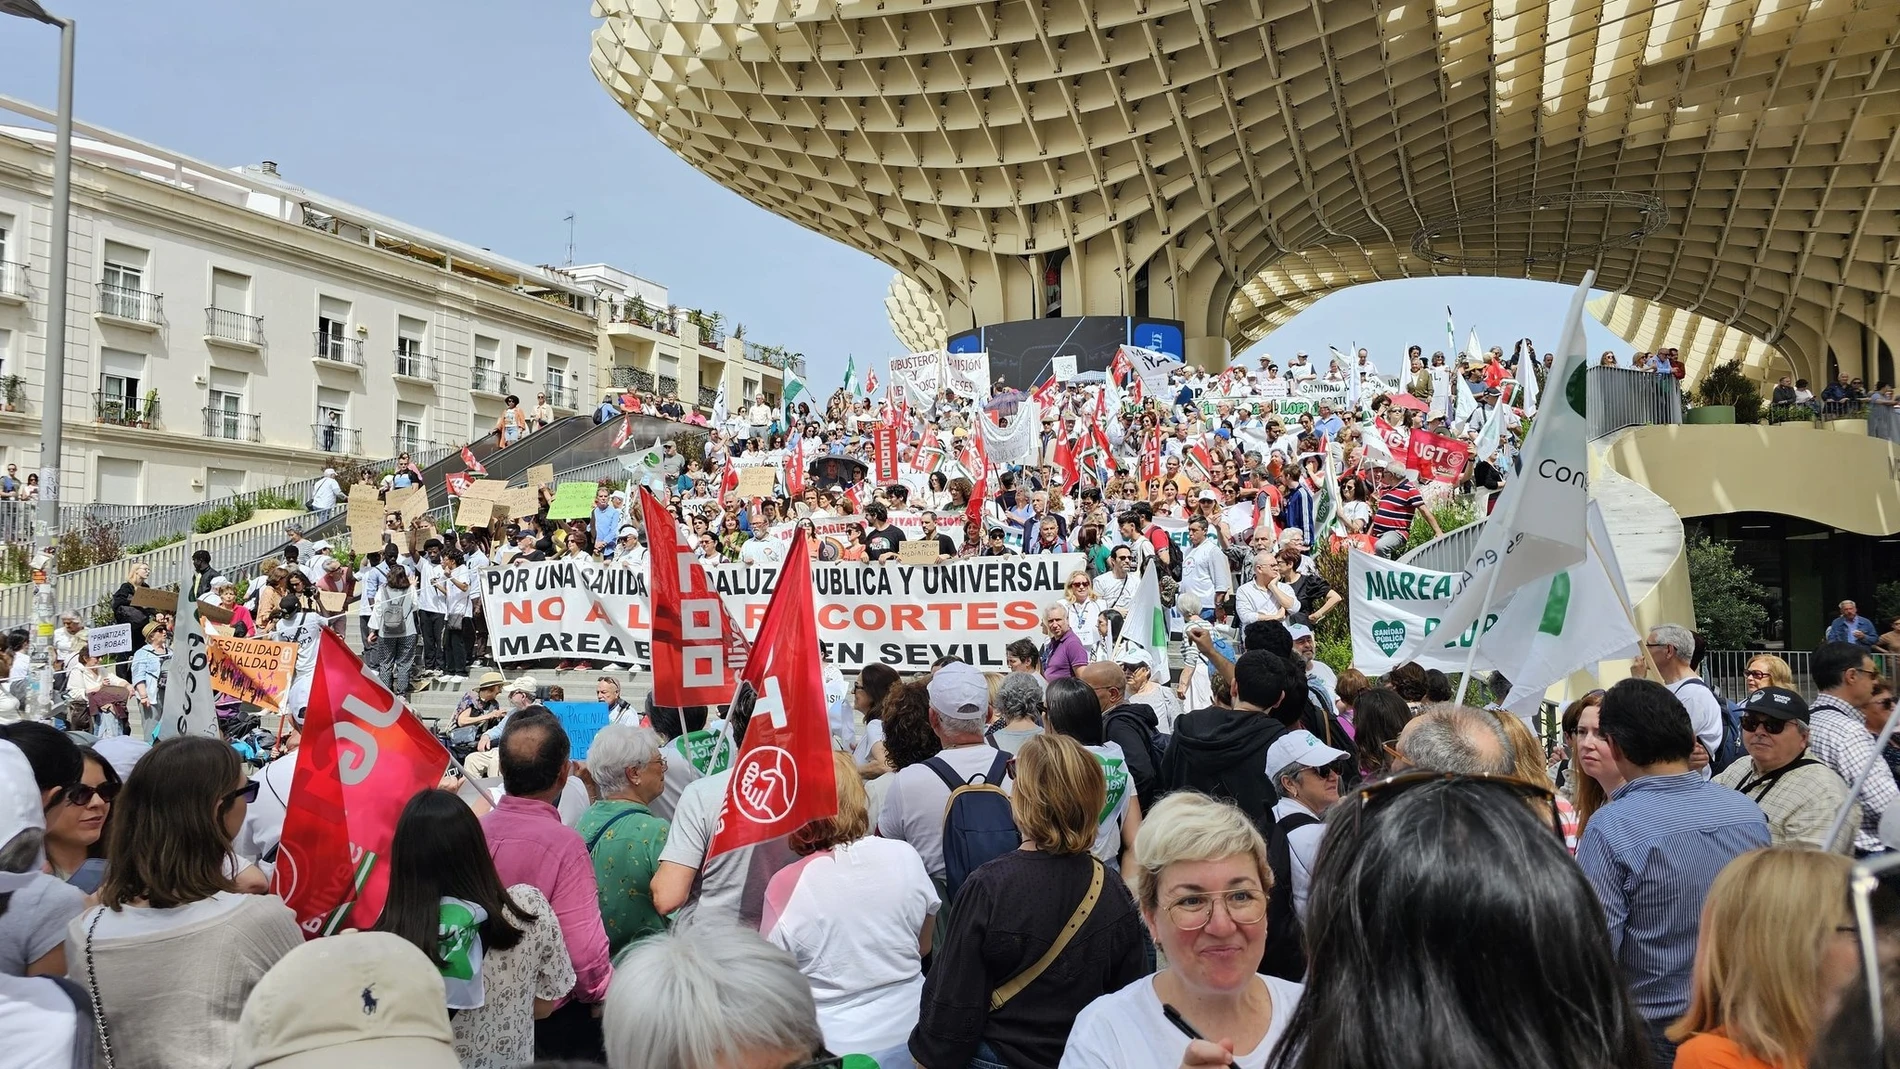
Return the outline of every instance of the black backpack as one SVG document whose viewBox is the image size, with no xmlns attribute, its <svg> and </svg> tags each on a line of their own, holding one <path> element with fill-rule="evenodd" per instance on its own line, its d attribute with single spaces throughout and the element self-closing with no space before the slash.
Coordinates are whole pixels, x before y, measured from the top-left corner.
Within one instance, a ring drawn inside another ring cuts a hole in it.
<svg viewBox="0 0 1900 1069">
<path fill-rule="evenodd" d="M 1320 822 L 1319 818 L 1305 812 L 1297 812 L 1275 821 L 1270 821 L 1262 831 L 1267 844 L 1268 863 L 1273 876 L 1266 917 L 1267 937 L 1259 972 L 1294 982 L 1302 982 L 1306 971 L 1306 960 L 1303 944 L 1303 927 L 1294 908 L 1289 836 L 1293 830 Z"/>
<path fill-rule="evenodd" d="M 1711 684 L 1698 676 L 1684 681 L 1685 685 L 1692 683 L 1703 685 L 1717 701 L 1722 713 L 1722 737 L 1716 752 L 1710 755 L 1710 774 L 1719 774 L 1731 764 L 1747 755 L 1740 725 L 1742 710 L 1740 705 L 1729 701 Z"/>
<path fill-rule="evenodd" d="M 945 867 L 946 901 L 953 899 L 967 877 L 982 865 L 1019 848 L 1022 840 L 1010 810 L 1009 796 L 1001 789 L 1011 755 L 998 749 L 987 772 L 966 781 L 939 755 L 925 762 L 951 790 L 945 806 L 942 840 Z"/>
</svg>

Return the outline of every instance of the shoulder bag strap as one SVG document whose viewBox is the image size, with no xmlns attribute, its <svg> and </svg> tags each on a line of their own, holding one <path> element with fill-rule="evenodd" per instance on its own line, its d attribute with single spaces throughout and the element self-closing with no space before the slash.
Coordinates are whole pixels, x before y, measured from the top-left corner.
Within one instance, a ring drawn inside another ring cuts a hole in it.
<svg viewBox="0 0 1900 1069">
<path fill-rule="evenodd" d="M 1060 955 L 1087 920 L 1100 897 L 1104 882 L 1104 866 L 1091 856 L 1092 874 L 1088 890 L 1050 948 L 1031 966 L 992 992 L 989 1002 L 990 1013 L 998 1010 L 1040 976 Z"/>
<path fill-rule="evenodd" d="M 107 1022 L 103 1010 L 97 983 L 93 950 L 94 932 L 105 911 L 105 907 L 101 906 L 88 924 L 84 946 L 87 984 L 86 988 L 106 1069 L 115 1069 L 114 1061 Z"/>
<path fill-rule="evenodd" d="M 586 848 L 590 853 L 605 834 L 618 822 L 638 811 L 630 808 L 617 814 L 602 825 L 586 842 Z"/>
<path fill-rule="evenodd" d="M 953 794 L 957 789 L 969 785 L 940 757 L 934 756 L 923 762 L 926 766 L 936 773 Z"/>
<path fill-rule="evenodd" d="M 1756 778 L 1745 778 L 1737 790 L 1759 803 L 1786 774 L 1804 766 L 1822 764 L 1818 761 L 1804 756 L 1776 770 Z M 1748 793 L 1758 788 L 1760 793 L 1752 794 Z"/>
</svg>

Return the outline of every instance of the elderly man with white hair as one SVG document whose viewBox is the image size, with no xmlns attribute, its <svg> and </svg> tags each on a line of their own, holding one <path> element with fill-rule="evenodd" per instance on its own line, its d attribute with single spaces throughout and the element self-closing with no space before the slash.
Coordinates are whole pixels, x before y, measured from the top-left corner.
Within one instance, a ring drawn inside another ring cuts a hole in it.
<svg viewBox="0 0 1900 1069">
<path fill-rule="evenodd" d="M 606 999 L 603 1024 L 608 1065 L 631 1069 L 727 1069 L 738 1066 L 801 1066 L 820 1063 L 826 1054 L 812 989 L 793 958 L 755 933 L 732 926 L 695 925 L 640 941 L 619 963 Z"/>
<path fill-rule="evenodd" d="M 923 859 L 926 869 L 935 880 L 943 881 L 946 871 L 942 836 L 945 809 L 953 788 L 978 781 L 1009 790 L 1008 763 L 1011 754 L 985 744 L 984 724 L 991 700 L 985 675 L 967 662 L 950 662 L 935 672 L 928 685 L 930 725 L 944 747 L 935 757 L 897 772 L 875 823 L 880 835 L 908 842 Z"/>
<path fill-rule="evenodd" d="M 667 930 L 666 920 L 654 907 L 650 886 L 670 829 L 668 822 L 654 815 L 647 806 L 663 791 L 666 762 L 661 738 L 653 730 L 614 722 L 603 728 L 592 740 L 585 763 L 600 795 L 576 826 L 591 856 L 611 956 L 616 956 L 635 940 Z"/>
<path fill-rule="evenodd" d="M 1695 637 L 1691 629 L 1677 624 L 1663 624 L 1651 629 L 1644 642 L 1650 659 L 1654 661 L 1661 682 L 1687 709 L 1699 748 L 1690 761 L 1690 768 L 1702 771 L 1707 777 L 1710 757 L 1719 750 L 1723 739 L 1725 711 L 1712 686 L 1700 677 L 1691 666 L 1695 648 Z M 1640 678 L 1647 675 L 1647 664 L 1641 656 L 1632 663 L 1632 674 Z"/>
</svg>

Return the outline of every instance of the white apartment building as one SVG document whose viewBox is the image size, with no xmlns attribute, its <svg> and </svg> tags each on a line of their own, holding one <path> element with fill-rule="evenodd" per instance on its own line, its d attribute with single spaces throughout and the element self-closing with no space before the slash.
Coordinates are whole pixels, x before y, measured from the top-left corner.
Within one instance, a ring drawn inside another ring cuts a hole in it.
<svg viewBox="0 0 1900 1069">
<path fill-rule="evenodd" d="M 702 384 L 778 394 L 778 371 L 734 339 L 710 348 L 690 322 L 667 332 L 612 320 L 636 293 L 644 305 L 668 309 L 665 288 L 612 268 L 567 269 L 529 266 L 299 188 L 268 164 L 228 171 L 96 128 L 76 124 L 73 173 L 61 501 L 175 505 L 307 478 L 338 458 L 379 459 L 490 434 L 510 392 L 530 409 L 544 393 L 558 416 L 590 411 L 615 379 L 665 374 L 659 350 L 693 350 L 693 376 L 670 375 L 690 406 Z M 22 474 L 39 469 L 50 260 L 52 137 L 42 129 L 0 126 L 0 462 L 17 463 Z M 40 110 L 0 98 L 0 106 L 43 121 Z"/>
</svg>

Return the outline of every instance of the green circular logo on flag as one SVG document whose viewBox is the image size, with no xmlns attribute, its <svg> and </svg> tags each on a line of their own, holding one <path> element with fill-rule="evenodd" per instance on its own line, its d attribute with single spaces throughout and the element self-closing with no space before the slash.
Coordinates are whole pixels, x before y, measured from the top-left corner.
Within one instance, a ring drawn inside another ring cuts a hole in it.
<svg viewBox="0 0 1900 1069">
<path fill-rule="evenodd" d="M 1579 361 L 1565 384 L 1564 395 L 1569 406 L 1580 416 L 1586 416 L 1587 400 L 1586 375 L 1588 370 L 1586 361 Z"/>
</svg>

